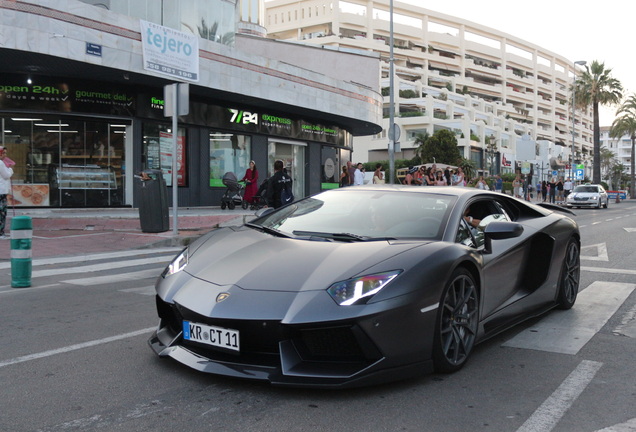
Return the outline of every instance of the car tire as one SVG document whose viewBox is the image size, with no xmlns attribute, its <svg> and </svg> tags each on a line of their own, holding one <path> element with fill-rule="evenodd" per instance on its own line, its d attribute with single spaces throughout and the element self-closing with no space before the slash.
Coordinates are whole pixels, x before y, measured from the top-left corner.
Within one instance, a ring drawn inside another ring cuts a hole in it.
<svg viewBox="0 0 636 432">
<path fill-rule="evenodd" d="M 565 255 L 560 274 L 557 292 L 557 304 L 559 309 L 566 310 L 572 308 L 576 300 L 578 294 L 580 279 L 580 245 L 577 239 L 573 237 L 568 242 Z"/>
<path fill-rule="evenodd" d="M 609 200 L 609 199 L 605 201 L 604 208 L 606 209 L 608 208 Z"/>
<path fill-rule="evenodd" d="M 452 274 L 443 292 L 440 302 L 434 338 L 433 353 L 433 364 L 436 372 L 447 373 L 455 372 L 463 367 L 469 358 L 475 343 L 477 333 L 479 317 L 479 303 L 477 287 L 472 275 L 469 271 L 463 268 L 458 268 Z"/>
</svg>

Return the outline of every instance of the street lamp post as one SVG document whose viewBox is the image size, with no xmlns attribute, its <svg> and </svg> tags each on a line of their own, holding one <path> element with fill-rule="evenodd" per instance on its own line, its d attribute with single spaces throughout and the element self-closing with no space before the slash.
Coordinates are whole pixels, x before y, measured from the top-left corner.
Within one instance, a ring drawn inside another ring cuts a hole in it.
<svg viewBox="0 0 636 432">
<path fill-rule="evenodd" d="M 394 42 L 393 13 L 393 0 L 390 0 L 390 32 L 389 43 L 390 47 L 389 52 L 389 71 L 390 79 L 389 90 L 390 94 L 389 107 L 389 147 L 388 151 L 389 155 L 389 184 L 394 184 L 395 172 L 395 140 L 394 107 L 394 51 L 393 46 Z"/>
<path fill-rule="evenodd" d="M 575 127 L 575 122 L 576 110 L 575 105 L 576 97 L 575 99 L 576 88 L 575 90 L 577 76 L 576 69 L 576 65 L 585 65 L 587 61 L 574 61 L 573 75 L 572 96 L 572 144 L 571 149 L 570 176 L 570 180 L 573 181 L 574 179 L 573 175 L 573 171 L 575 148 L 575 134 L 576 136 Z"/>
</svg>

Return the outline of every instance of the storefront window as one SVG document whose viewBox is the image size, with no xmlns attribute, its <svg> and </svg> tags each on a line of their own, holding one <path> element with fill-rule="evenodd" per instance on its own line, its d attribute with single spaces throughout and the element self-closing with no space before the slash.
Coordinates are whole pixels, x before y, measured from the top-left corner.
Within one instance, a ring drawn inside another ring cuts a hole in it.
<svg viewBox="0 0 636 432">
<path fill-rule="evenodd" d="M 209 136 L 210 156 L 209 164 L 210 172 L 210 178 L 209 183 L 210 187 L 224 187 L 222 180 L 223 175 L 228 172 L 234 173 L 240 180 L 249 166 L 249 162 L 251 158 L 251 136 L 228 133 L 211 132 Z"/>
<path fill-rule="evenodd" d="M 148 169 L 161 170 L 166 184 L 169 188 L 173 183 L 173 176 L 172 172 L 174 145 L 172 132 L 170 126 L 162 124 L 145 123 L 143 129 L 142 169 Z M 186 138 L 185 129 L 179 127 L 177 138 L 177 178 L 178 186 L 184 187 L 188 185 L 187 181 L 188 173 L 187 169 L 186 146 Z"/>
<path fill-rule="evenodd" d="M 336 148 L 332 147 L 323 146 L 321 150 L 321 189 L 331 189 L 339 187 L 341 168 L 339 165 L 339 160 L 337 156 L 338 152 Z"/>
<path fill-rule="evenodd" d="M 2 118 L 2 143 L 8 150 L 11 159 L 16 162 L 12 183 L 11 204 L 17 206 L 103 207 L 108 206 L 119 206 L 125 204 L 124 187 L 125 135 L 126 125 L 110 123 L 106 121 L 86 121 L 69 118 L 50 117 L 44 116 L 32 118 L 14 116 Z"/>
</svg>

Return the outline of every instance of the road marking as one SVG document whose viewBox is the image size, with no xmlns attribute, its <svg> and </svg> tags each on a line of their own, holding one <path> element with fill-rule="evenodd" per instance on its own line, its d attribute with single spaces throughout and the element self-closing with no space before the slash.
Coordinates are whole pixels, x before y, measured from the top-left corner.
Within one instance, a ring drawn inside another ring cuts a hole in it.
<svg viewBox="0 0 636 432">
<path fill-rule="evenodd" d="M 156 291 L 154 286 L 150 286 L 135 288 L 118 290 L 121 292 L 128 293 L 132 293 L 142 295 L 152 296 L 156 295 Z"/>
<path fill-rule="evenodd" d="M 586 260 L 609 261 L 609 257 L 608 256 L 606 243 L 602 243 L 593 245 L 585 246 L 581 247 L 581 253 L 580 258 Z M 590 255 L 585 255 L 585 251 L 591 250 L 589 249 L 595 249 L 596 254 Z"/>
<path fill-rule="evenodd" d="M 124 251 L 103 253 L 83 255 L 59 257 L 45 258 L 36 259 L 32 260 L 32 266 L 51 265 L 55 265 L 65 263 L 78 263 L 88 261 L 103 260 L 117 258 L 122 258 L 134 256 L 155 254 L 175 254 L 184 248 L 178 247 L 176 248 L 139 249 Z M 4 269 L 8 269 L 12 266 L 10 262 L 0 262 L 0 270 Z"/>
<path fill-rule="evenodd" d="M 590 267 L 582 266 L 580 271 L 586 271 L 603 273 L 607 273 L 629 275 L 636 275 L 636 270 L 628 269 L 605 268 L 595 267 Z"/>
<path fill-rule="evenodd" d="M 84 266 L 79 266 L 75 267 L 40 270 L 32 272 L 32 278 L 79 273 L 85 273 L 102 271 L 117 268 L 131 267 L 144 265 L 169 262 L 173 257 L 162 256 L 160 257 L 153 257 L 141 259 L 115 262 L 109 262 Z"/>
<path fill-rule="evenodd" d="M 636 287 L 635 284 L 596 281 L 580 293 L 573 308 L 568 311 L 553 311 L 534 326 L 524 330 L 506 342 L 501 346 L 530 349 L 574 355 L 606 324 L 610 317 L 614 314 Z"/>
<path fill-rule="evenodd" d="M 528 419 L 516 432 L 548 432 L 553 429 L 563 416 L 589 384 L 603 364 L 598 362 L 583 360 L 578 366 L 555 391 Z"/>
<path fill-rule="evenodd" d="M 123 428 L 126 429 L 124 421 L 138 419 L 150 415 L 155 415 L 163 411 L 170 410 L 174 410 L 174 407 L 167 406 L 157 399 L 150 402 L 138 404 L 122 414 L 115 412 L 104 414 L 95 414 L 91 416 L 77 419 L 41 429 L 37 431 L 48 432 L 77 430 L 102 429 L 106 428 L 111 429 Z"/>
<path fill-rule="evenodd" d="M 636 232 L 636 228 L 624 228 L 625 231 L 630 232 Z"/>
<path fill-rule="evenodd" d="M 613 333 L 618 336 L 623 336 L 632 338 L 636 338 L 636 304 L 624 315 L 622 319 L 620 324 L 614 329 Z"/>
<path fill-rule="evenodd" d="M 63 283 L 85 286 L 90 286 L 104 284 L 109 284 L 134 280 L 139 280 L 149 278 L 158 278 L 164 268 L 154 268 L 156 269 L 151 269 L 134 272 L 124 273 L 119 273 L 103 276 L 97 276 L 86 278 L 73 279 L 61 281 Z"/>
<path fill-rule="evenodd" d="M 61 354 L 90 347 L 138 336 L 149 333 L 157 328 L 155 327 L 148 328 L 101 339 L 95 340 L 60 348 L 23 356 L 4 361 L 0 361 L 0 368 L 33 360 L 49 357 L 54 355 Z"/>
<path fill-rule="evenodd" d="M 634 418 L 624 423 L 620 424 L 619 424 L 606 428 L 596 431 L 597 432 L 632 432 L 636 431 L 636 418 Z"/>
</svg>

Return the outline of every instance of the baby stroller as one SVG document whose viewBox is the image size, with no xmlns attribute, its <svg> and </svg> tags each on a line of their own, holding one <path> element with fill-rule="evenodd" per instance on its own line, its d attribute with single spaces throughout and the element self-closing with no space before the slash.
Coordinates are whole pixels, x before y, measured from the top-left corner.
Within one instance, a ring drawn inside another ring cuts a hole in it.
<svg viewBox="0 0 636 432">
<path fill-rule="evenodd" d="M 244 185 L 238 181 L 234 173 L 230 172 L 226 172 L 222 178 L 222 182 L 227 187 L 221 199 L 221 209 L 225 209 L 227 207 L 232 211 L 236 205 L 241 205 L 243 209 L 248 209 L 248 203 L 243 200 L 244 190 Z"/>
<path fill-rule="evenodd" d="M 258 210 L 266 206 L 267 206 L 267 201 L 266 197 L 268 184 L 269 179 L 265 179 L 261 184 L 257 192 L 253 197 L 250 207 L 251 210 Z"/>
</svg>

